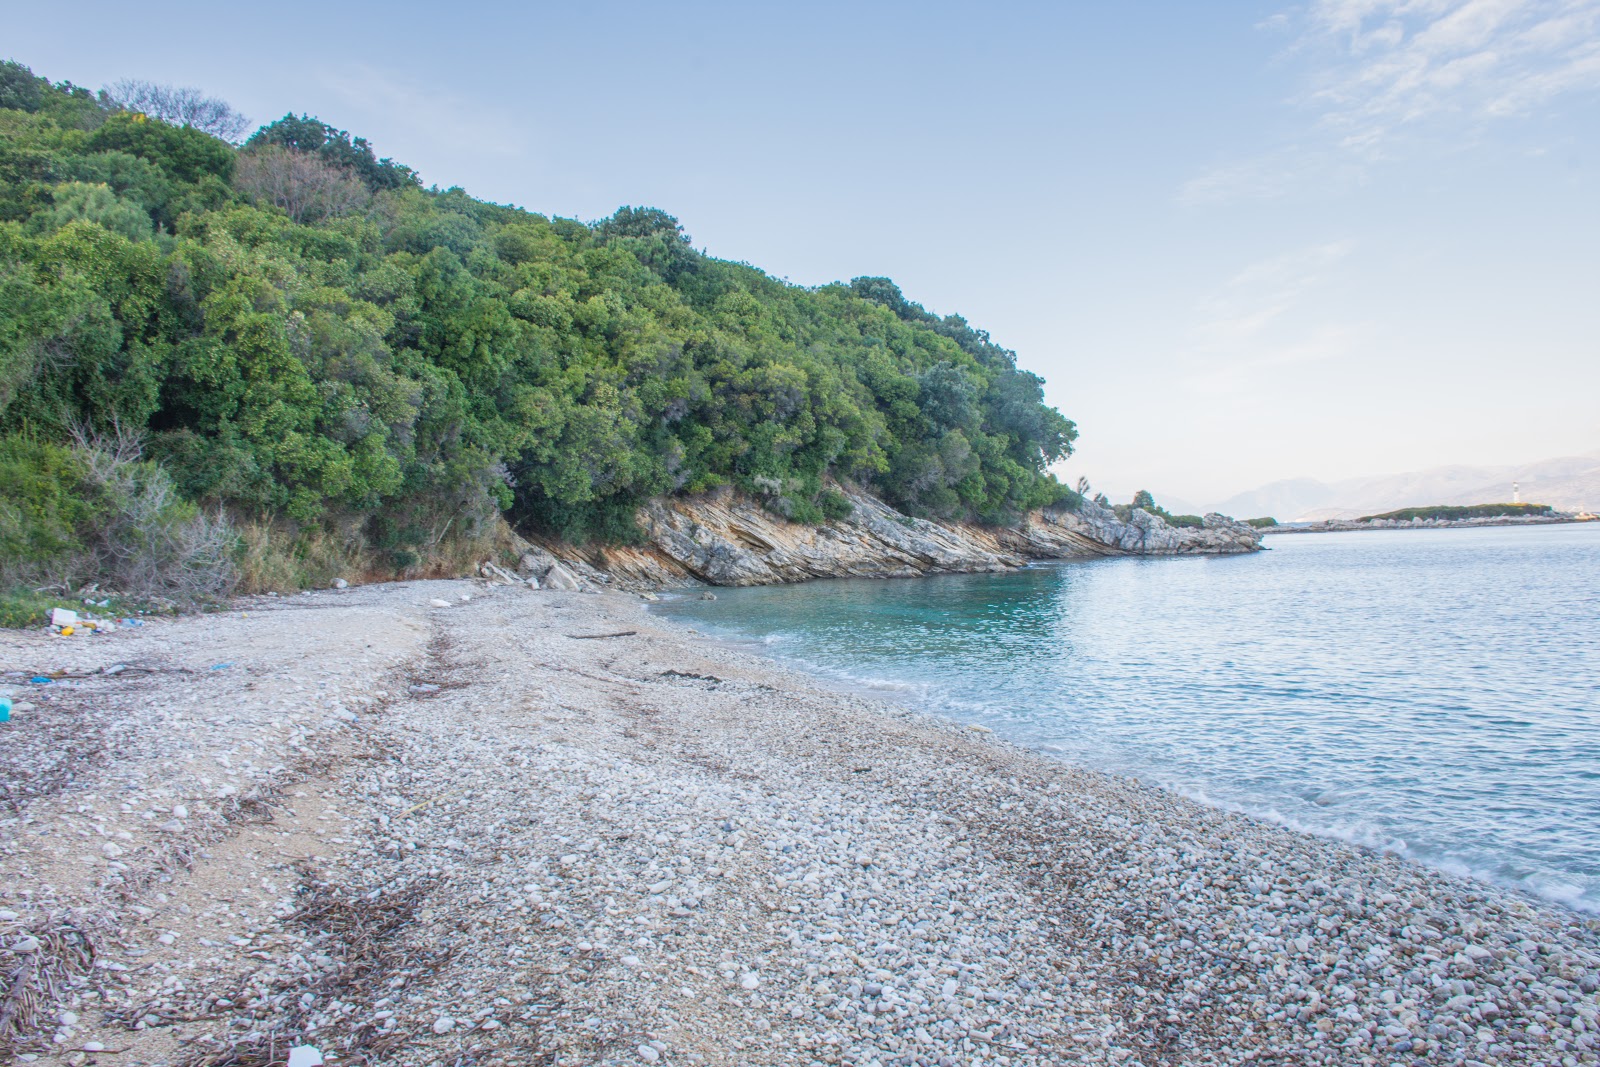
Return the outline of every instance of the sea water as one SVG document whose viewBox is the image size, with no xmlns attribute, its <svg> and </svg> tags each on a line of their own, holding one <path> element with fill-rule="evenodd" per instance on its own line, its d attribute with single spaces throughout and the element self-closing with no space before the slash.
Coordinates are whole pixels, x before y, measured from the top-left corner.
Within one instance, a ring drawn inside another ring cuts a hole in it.
<svg viewBox="0 0 1600 1067">
<path fill-rule="evenodd" d="M 1217 806 L 1401 855 L 1553 899 L 1583 911 L 1600 912 L 1600 524 L 1273 536 L 1261 554 L 1218 558 L 1110 559 L 1039 566 L 1012 573 L 882 581 L 839 580 L 780 587 L 720 590 L 714 603 L 685 596 L 657 609 L 714 635 L 757 644 L 770 654 L 828 678 L 971 723 L 1082 766 L 1141 778 Z"/>
</svg>

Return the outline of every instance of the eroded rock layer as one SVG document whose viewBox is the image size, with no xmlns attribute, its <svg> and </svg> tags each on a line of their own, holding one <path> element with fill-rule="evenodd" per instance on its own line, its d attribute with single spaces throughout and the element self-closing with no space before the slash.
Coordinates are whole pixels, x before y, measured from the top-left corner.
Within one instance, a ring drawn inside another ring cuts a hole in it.
<svg viewBox="0 0 1600 1067">
<path fill-rule="evenodd" d="M 1205 516 L 1203 528 L 1177 527 L 1140 510 L 1127 521 L 1089 502 L 1076 511 L 1060 508 L 1036 510 L 1015 527 L 989 527 L 911 518 L 860 491 L 846 491 L 853 508 L 851 515 L 817 525 L 793 523 L 762 507 L 759 501 L 729 490 L 694 498 L 657 500 L 638 515 L 646 540 L 642 547 L 574 550 L 564 546 L 545 546 L 580 574 L 628 587 L 669 586 L 699 582 L 721 586 L 778 584 L 833 577 L 910 577 L 939 573 L 999 572 L 1036 560 L 1122 555 L 1229 554 L 1259 550 L 1259 531 L 1217 513 Z M 547 571 L 556 560 L 536 551 L 525 560 L 524 572 Z"/>
</svg>

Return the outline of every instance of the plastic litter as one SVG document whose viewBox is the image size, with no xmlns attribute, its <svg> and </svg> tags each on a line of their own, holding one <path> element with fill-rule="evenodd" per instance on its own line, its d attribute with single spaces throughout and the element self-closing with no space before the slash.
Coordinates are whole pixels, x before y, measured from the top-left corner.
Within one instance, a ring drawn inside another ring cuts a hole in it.
<svg viewBox="0 0 1600 1067">
<path fill-rule="evenodd" d="M 34 676 L 29 679 L 30 684 L 43 685 L 49 685 L 55 680 L 47 676 Z"/>
<path fill-rule="evenodd" d="M 13 707 L 13 700 L 9 697 L 0 697 L 0 723 L 6 723 L 10 721 Z"/>
<path fill-rule="evenodd" d="M 285 1067 L 322 1067 L 325 1061 L 319 1049 L 313 1046 L 305 1045 L 291 1048 L 287 1062 Z"/>
<path fill-rule="evenodd" d="M 62 636 L 72 636 L 75 632 L 75 627 L 72 625 L 65 625 L 61 627 L 60 632 Z"/>
<path fill-rule="evenodd" d="M 56 608 L 51 611 L 50 625 L 54 626 L 65 627 L 73 626 L 79 622 L 80 618 L 77 612 L 69 609 Z"/>
<path fill-rule="evenodd" d="M 213 671 L 218 671 L 228 669 L 234 666 L 234 663 L 230 661 L 212 665 L 209 669 Z"/>
</svg>

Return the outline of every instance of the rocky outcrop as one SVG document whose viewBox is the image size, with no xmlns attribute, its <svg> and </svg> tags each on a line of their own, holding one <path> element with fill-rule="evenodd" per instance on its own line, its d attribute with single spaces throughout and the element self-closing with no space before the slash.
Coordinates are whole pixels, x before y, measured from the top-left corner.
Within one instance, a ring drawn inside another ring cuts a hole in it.
<svg viewBox="0 0 1600 1067">
<path fill-rule="evenodd" d="M 1089 502 L 1079 510 L 1049 509 L 1033 512 L 1012 528 L 911 519 L 864 492 L 845 490 L 853 509 L 849 516 L 814 526 L 792 523 L 766 510 L 753 498 L 726 490 L 698 497 L 655 500 L 638 514 L 646 544 L 638 547 L 579 550 L 552 544 L 530 550 L 521 570 L 550 584 L 545 576 L 560 564 L 580 582 L 646 588 L 702 583 L 727 586 L 781 584 L 827 577 L 911 577 L 940 573 L 999 572 L 1037 560 L 1098 556 L 1250 553 L 1260 548 L 1260 532 L 1216 513 L 1205 517 L 1203 528 L 1173 527 L 1157 516 L 1136 510 L 1127 522 Z"/>
</svg>

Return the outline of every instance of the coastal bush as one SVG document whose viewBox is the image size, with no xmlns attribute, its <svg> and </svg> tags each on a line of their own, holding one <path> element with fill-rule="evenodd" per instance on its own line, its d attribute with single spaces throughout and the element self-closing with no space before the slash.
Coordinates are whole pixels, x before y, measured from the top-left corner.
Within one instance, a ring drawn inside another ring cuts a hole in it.
<svg viewBox="0 0 1600 1067">
<path fill-rule="evenodd" d="M 1279 525 L 1276 519 L 1272 517 L 1259 517 L 1246 520 L 1247 524 L 1252 527 L 1259 529 L 1271 528 Z"/>
<path fill-rule="evenodd" d="M 1133 511 L 1140 510 L 1159 518 L 1169 525 L 1176 527 L 1199 528 L 1204 526 L 1203 517 L 1194 515 L 1175 515 L 1157 504 L 1149 490 L 1138 490 L 1129 505 L 1113 505 L 1112 509 L 1119 519 L 1125 522 L 1131 518 Z M 1103 497 L 1097 499 L 1103 501 Z"/>
<path fill-rule="evenodd" d="M 64 593 L 93 582 L 130 596 L 196 603 L 225 594 L 233 588 L 235 538 L 229 522 L 219 515 L 209 515 L 179 496 L 168 473 L 159 465 L 142 461 L 134 435 L 104 438 L 79 429 L 71 447 L 17 437 L 0 438 L 0 583 L 61 589 Z"/>
<path fill-rule="evenodd" d="M 41 626 L 49 622 L 52 610 L 58 608 L 65 608 L 71 610 L 81 609 L 82 605 L 64 598 L 34 591 L 25 587 L 18 587 L 0 591 L 0 628 L 25 628 Z"/>
<path fill-rule="evenodd" d="M 367 141 L 307 115 L 286 115 L 236 146 L 199 128 L 232 110 L 196 92 L 138 112 L 11 64 L 0 72 L 0 414 L 9 433 L 71 452 L 73 426 L 124 426 L 142 442 L 135 484 L 162 497 L 176 529 L 196 531 L 226 514 L 246 536 L 238 566 L 247 586 L 322 579 L 335 565 L 377 575 L 421 573 L 494 536 L 505 520 L 529 533 L 593 541 L 637 541 L 636 511 L 650 497 L 736 486 L 799 523 L 848 514 L 838 483 L 858 485 L 912 515 L 1006 523 L 1032 508 L 1073 499 L 1047 468 L 1071 452 L 1077 428 L 1043 400 L 1042 380 L 1016 366 L 1016 356 L 957 315 L 935 316 L 882 277 L 803 288 L 697 250 L 675 217 L 652 207 L 625 207 L 593 225 L 473 199 L 460 189 L 424 188 L 412 169 L 379 155 Z M 54 533 L 63 574 L 108 555 L 75 520 Z M 100 507 L 113 491 L 78 481 L 64 490 L 73 502 Z"/>
</svg>

